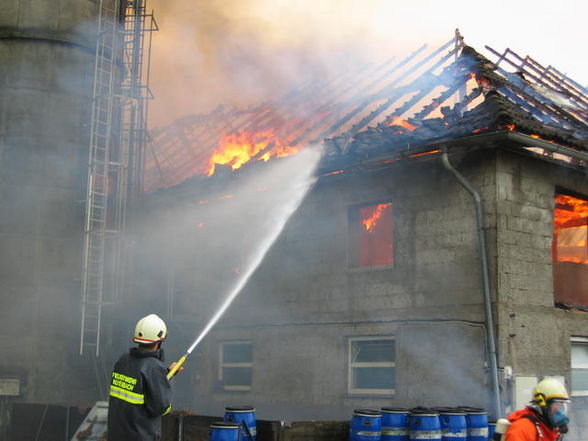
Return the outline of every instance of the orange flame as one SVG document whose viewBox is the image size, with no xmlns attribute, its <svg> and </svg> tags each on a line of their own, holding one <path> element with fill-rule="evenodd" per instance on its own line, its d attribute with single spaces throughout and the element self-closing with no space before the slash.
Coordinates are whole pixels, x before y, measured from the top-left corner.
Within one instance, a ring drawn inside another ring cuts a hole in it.
<svg viewBox="0 0 588 441">
<path fill-rule="evenodd" d="M 437 149 L 435 149 L 433 150 L 421 153 L 414 154 L 409 156 L 409 158 L 415 158 L 423 156 L 431 155 L 434 154 L 439 153 L 443 150 Z"/>
<path fill-rule="evenodd" d="M 297 146 L 288 145 L 289 139 L 281 140 L 276 135 L 272 129 L 262 131 L 253 133 L 243 130 L 238 133 L 231 133 L 224 136 L 220 139 L 218 149 L 214 152 L 209 161 L 209 168 L 207 174 L 210 177 L 215 171 L 216 165 L 230 165 L 233 170 L 237 169 L 247 162 L 253 159 L 267 161 L 273 157 L 283 157 L 291 155 L 297 152 L 301 148 Z M 255 157 L 261 153 L 260 157 Z"/>
<path fill-rule="evenodd" d="M 393 116 L 388 124 L 388 126 L 397 126 L 402 127 L 410 131 L 416 130 L 416 126 L 415 126 L 411 124 L 407 121 L 402 119 L 398 116 Z"/>
<path fill-rule="evenodd" d="M 472 133 L 478 133 L 488 129 L 488 127 L 483 127 L 485 128 L 481 128 L 473 130 L 472 129 Z"/>
<path fill-rule="evenodd" d="M 571 262 L 588 264 L 588 200 L 584 200 L 567 195 L 560 194 L 555 196 L 554 223 L 554 260 L 561 262 Z"/>
<path fill-rule="evenodd" d="M 323 177 L 330 176 L 343 173 L 345 171 L 343 170 L 338 170 L 334 171 L 320 175 Z"/>
<path fill-rule="evenodd" d="M 361 219 L 361 223 L 364 229 L 368 232 L 372 232 L 385 209 L 391 206 L 391 203 L 385 203 L 381 204 L 378 204 L 374 206 L 366 207 L 367 208 L 361 211 L 362 218 Z"/>
</svg>

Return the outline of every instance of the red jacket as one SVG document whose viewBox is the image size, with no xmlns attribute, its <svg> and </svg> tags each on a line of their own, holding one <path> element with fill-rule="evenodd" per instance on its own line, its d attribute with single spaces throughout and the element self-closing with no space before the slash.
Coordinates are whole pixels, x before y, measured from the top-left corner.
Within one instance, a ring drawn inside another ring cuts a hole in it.
<svg viewBox="0 0 588 441">
<path fill-rule="evenodd" d="M 505 441 L 557 441 L 561 434 L 556 430 L 550 429 L 538 416 L 532 409 L 527 407 L 516 411 L 506 417 L 511 423 L 506 433 Z M 531 416 L 531 419 L 524 416 Z"/>
</svg>

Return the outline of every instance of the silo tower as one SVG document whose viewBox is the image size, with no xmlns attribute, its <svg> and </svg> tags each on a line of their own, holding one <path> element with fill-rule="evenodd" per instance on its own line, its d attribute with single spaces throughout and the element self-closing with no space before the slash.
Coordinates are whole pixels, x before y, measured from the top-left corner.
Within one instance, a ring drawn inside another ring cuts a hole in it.
<svg viewBox="0 0 588 441">
<path fill-rule="evenodd" d="M 145 140 L 146 103 L 150 96 L 142 61 L 149 54 L 147 32 L 157 28 L 152 15 L 145 12 L 145 0 L 5 0 L 0 11 L 0 249 L 0 343 L 4 353 L 0 367 L 0 377 L 20 380 L 19 400 L 42 402 L 71 402 L 101 398 L 101 388 L 94 376 L 86 376 L 88 361 L 100 372 L 99 351 L 104 305 L 114 302 L 120 290 L 120 274 L 113 271 L 120 263 L 126 208 L 139 188 L 143 144 Z"/>
</svg>

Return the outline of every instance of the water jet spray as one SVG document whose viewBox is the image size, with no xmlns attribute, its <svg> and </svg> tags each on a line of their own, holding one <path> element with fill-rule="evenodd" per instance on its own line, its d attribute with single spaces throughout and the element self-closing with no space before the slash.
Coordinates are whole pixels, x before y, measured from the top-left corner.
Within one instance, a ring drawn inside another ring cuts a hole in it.
<svg viewBox="0 0 588 441">
<path fill-rule="evenodd" d="M 185 353 L 181 356 L 166 376 L 169 380 L 177 373 L 196 347 L 214 326 L 222 316 L 246 284 L 282 231 L 287 221 L 296 210 L 316 180 L 314 173 L 322 152 L 319 147 L 305 150 L 292 157 L 284 159 L 282 164 L 276 164 L 276 167 L 284 167 L 289 174 L 287 180 L 293 196 L 286 200 L 284 204 L 276 210 L 274 222 L 265 239 L 260 243 L 248 265 L 227 297 Z"/>
</svg>

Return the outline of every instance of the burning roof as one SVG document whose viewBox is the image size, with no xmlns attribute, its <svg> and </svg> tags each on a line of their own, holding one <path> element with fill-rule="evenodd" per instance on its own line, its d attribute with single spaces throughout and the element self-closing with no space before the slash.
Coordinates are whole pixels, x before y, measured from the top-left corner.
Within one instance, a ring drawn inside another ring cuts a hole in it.
<svg viewBox="0 0 588 441">
<path fill-rule="evenodd" d="M 196 175 L 210 175 L 221 166 L 237 169 L 248 161 L 263 160 L 292 154 L 302 147 L 315 143 L 325 143 L 324 169 L 331 172 L 360 161 L 370 160 L 394 151 L 409 150 L 417 146 L 434 145 L 474 135 L 500 131 L 520 133 L 564 146 L 571 151 L 588 152 L 588 90 L 550 66 L 546 68 L 529 57 L 521 57 L 509 49 L 501 54 L 486 45 L 492 61 L 464 43 L 457 31 L 455 38 L 427 54 L 425 45 L 398 63 L 394 58 L 376 66 L 365 66 L 352 73 L 343 73 L 335 78 L 303 83 L 277 100 L 247 109 L 227 109 L 220 107 L 208 115 L 190 115 L 152 132 L 152 151 L 148 152 L 145 168 L 145 191 L 175 185 Z"/>
</svg>

